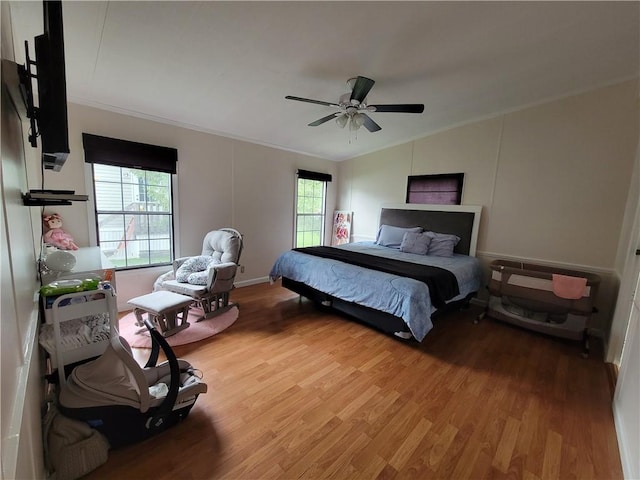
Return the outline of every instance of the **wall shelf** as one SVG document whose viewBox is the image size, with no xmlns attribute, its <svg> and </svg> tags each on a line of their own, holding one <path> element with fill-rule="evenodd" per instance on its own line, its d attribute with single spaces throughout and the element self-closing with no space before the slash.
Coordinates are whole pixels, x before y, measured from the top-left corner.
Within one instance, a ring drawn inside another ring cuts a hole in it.
<svg viewBox="0 0 640 480">
<path fill-rule="evenodd" d="M 75 191 L 67 190 L 31 190 L 27 193 L 22 194 L 23 202 L 24 206 L 60 206 L 71 205 L 73 201 L 88 201 L 88 195 L 80 194 L 75 194 Z"/>
</svg>

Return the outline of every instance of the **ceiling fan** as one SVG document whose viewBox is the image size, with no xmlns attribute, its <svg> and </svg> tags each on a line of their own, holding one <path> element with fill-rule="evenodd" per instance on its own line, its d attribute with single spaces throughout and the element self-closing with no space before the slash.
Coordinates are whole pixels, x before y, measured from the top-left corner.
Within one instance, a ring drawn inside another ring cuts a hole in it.
<svg viewBox="0 0 640 480">
<path fill-rule="evenodd" d="M 362 76 L 347 80 L 347 84 L 351 92 L 341 96 L 338 103 L 334 103 L 286 95 L 286 99 L 328 106 L 339 110 L 313 122 L 309 126 L 319 126 L 330 120 L 335 119 L 339 127 L 344 128 L 348 123 L 350 130 L 357 130 L 363 125 L 370 132 L 377 132 L 382 128 L 366 114 L 373 112 L 416 113 L 422 113 L 424 109 L 424 104 L 405 104 L 371 105 L 366 103 L 366 98 L 376 81 Z"/>
</svg>

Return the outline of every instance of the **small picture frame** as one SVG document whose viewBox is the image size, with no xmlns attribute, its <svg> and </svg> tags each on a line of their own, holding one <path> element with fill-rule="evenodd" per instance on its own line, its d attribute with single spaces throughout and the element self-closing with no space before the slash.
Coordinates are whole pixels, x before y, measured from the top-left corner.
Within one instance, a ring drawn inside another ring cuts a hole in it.
<svg viewBox="0 0 640 480">
<path fill-rule="evenodd" d="M 333 224 L 331 245 L 334 246 L 350 243 L 351 229 L 352 217 L 353 213 L 351 211 L 335 210 L 333 217 Z"/>
</svg>

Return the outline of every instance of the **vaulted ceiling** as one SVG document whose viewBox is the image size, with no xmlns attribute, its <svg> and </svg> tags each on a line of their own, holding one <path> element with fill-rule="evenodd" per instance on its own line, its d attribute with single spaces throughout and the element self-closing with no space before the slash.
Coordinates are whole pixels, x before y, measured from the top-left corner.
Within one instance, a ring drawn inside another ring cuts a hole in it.
<svg viewBox="0 0 640 480">
<path fill-rule="evenodd" d="M 459 124 L 631 78 L 639 74 L 640 2 L 201 2 L 75 1 L 63 3 L 68 101 L 83 104 L 339 161 L 407 141 Z M 361 74 L 377 81 L 368 96 L 369 104 L 424 103 L 424 114 L 374 113 L 369 114 L 383 129 L 378 132 L 342 130 L 332 120 L 314 128 L 306 125 L 335 111 L 333 107 L 285 100 L 286 94 L 334 103 L 348 90 L 346 80 Z M 11 2 L 11 13 L 16 61 L 24 64 L 24 40 L 30 41 L 43 30 L 41 2 Z"/>
</svg>

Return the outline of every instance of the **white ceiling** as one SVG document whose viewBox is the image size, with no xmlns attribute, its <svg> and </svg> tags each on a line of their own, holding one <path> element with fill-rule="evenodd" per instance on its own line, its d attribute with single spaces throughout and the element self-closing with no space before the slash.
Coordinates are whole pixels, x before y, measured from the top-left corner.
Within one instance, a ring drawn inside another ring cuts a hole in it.
<svg viewBox="0 0 640 480">
<path fill-rule="evenodd" d="M 63 3 L 68 97 L 71 101 L 335 160 L 341 160 L 408 141 L 451 126 L 637 76 L 639 69 L 640 2 L 163 2 L 90 2 Z M 377 81 L 368 97 L 370 103 L 425 103 L 424 114 L 370 113 L 383 130 L 371 134 L 363 128 L 355 135 L 331 121 L 315 128 L 306 125 L 334 111 L 329 107 L 285 100 L 285 94 L 333 102 L 347 91 L 346 80 L 361 74 Z M 33 37 L 42 33 L 42 2 L 11 2 L 16 62 L 24 63 L 24 40 L 29 40 L 32 52 Z"/>
</svg>

